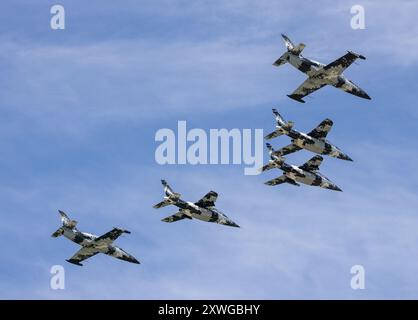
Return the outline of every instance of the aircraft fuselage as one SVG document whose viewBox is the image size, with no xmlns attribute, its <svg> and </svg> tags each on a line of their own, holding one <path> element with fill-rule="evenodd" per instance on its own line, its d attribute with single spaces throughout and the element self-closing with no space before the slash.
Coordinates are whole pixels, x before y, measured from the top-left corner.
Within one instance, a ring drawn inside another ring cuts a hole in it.
<svg viewBox="0 0 418 320">
<path fill-rule="evenodd" d="M 203 221 L 210 222 L 214 222 L 220 224 L 232 226 L 239 226 L 224 214 L 214 207 L 208 208 L 201 207 L 192 202 L 182 200 L 178 199 L 174 204 L 174 205 L 183 210 L 181 212 L 185 214 L 191 218 L 195 218 Z"/>
<path fill-rule="evenodd" d="M 305 133 L 300 132 L 293 129 L 284 133 L 292 139 L 292 143 L 299 147 L 310 151 L 318 154 L 327 155 L 337 158 L 347 160 L 352 160 L 350 158 L 335 146 L 331 144 L 328 140 L 324 139 L 319 139 L 312 137 Z"/>
<path fill-rule="evenodd" d="M 283 162 L 282 164 L 276 163 L 276 167 L 282 170 L 284 175 L 289 178 L 297 182 L 312 186 L 318 186 L 323 188 L 341 191 L 341 189 L 323 176 L 314 172 L 308 171 L 302 169 L 297 166 L 287 164 Z"/>
</svg>

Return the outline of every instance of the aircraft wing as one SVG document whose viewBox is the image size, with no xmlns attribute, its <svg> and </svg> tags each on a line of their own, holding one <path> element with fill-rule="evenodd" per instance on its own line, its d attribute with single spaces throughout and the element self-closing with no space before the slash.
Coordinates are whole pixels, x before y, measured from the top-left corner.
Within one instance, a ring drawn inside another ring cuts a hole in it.
<svg viewBox="0 0 418 320">
<path fill-rule="evenodd" d="M 314 129 L 310 132 L 307 134 L 313 138 L 322 139 L 326 138 L 327 135 L 331 129 L 333 124 L 332 120 L 328 119 L 325 119 Z"/>
<path fill-rule="evenodd" d="M 218 195 L 215 191 L 209 191 L 205 196 L 195 203 L 197 206 L 205 208 L 215 206 L 215 203 L 217 199 Z"/>
<path fill-rule="evenodd" d="M 365 60 L 365 57 L 361 55 L 348 51 L 348 53 L 334 61 L 325 66 L 322 70 L 328 75 L 338 75 L 340 74 L 347 68 L 357 59 L 359 58 Z"/>
<path fill-rule="evenodd" d="M 301 150 L 301 148 L 296 145 L 292 143 L 278 150 L 274 151 L 274 154 L 281 156 L 283 156 Z"/>
<path fill-rule="evenodd" d="M 299 102 L 305 103 L 303 102 L 305 102 L 302 98 L 321 88 L 326 85 L 326 84 L 323 79 L 309 77 L 291 94 L 287 96 L 289 97 Z"/>
<path fill-rule="evenodd" d="M 161 221 L 169 223 L 175 222 L 186 218 L 191 219 L 192 219 L 191 217 L 181 212 L 181 210 L 176 213 L 161 220 Z"/>
<path fill-rule="evenodd" d="M 317 171 L 323 160 L 324 159 L 320 156 L 319 155 L 315 156 L 309 160 L 304 164 L 298 167 L 301 169 L 307 171 Z"/>
<path fill-rule="evenodd" d="M 284 183 L 288 183 L 297 186 L 299 186 L 299 184 L 295 181 L 291 179 L 284 175 L 283 175 L 279 177 L 265 182 L 266 185 L 273 186 L 278 185 Z"/>
<path fill-rule="evenodd" d="M 83 247 L 78 251 L 69 259 L 67 261 L 73 264 L 75 264 L 81 266 L 83 265 L 79 262 L 81 262 L 95 255 L 100 252 L 94 247 Z"/>
<path fill-rule="evenodd" d="M 121 234 L 126 233 L 130 233 L 129 231 L 123 230 L 119 228 L 115 228 L 110 231 L 102 235 L 94 240 L 95 243 L 98 244 L 110 244 L 118 238 Z"/>
</svg>

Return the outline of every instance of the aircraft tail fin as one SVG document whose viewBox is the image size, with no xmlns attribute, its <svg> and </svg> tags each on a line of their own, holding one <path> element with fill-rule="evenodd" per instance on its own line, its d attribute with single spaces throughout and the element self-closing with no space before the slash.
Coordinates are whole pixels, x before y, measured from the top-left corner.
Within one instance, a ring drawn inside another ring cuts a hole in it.
<svg viewBox="0 0 418 320">
<path fill-rule="evenodd" d="M 266 143 L 266 146 L 269 151 L 269 154 L 272 160 L 274 160 L 278 163 L 283 163 L 285 160 L 285 158 L 281 155 L 280 150 L 274 150 L 270 143 Z"/>
<path fill-rule="evenodd" d="M 179 199 L 181 195 L 178 193 L 174 192 L 172 188 L 170 187 L 166 181 L 167 180 L 161 180 L 161 184 L 162 183 L 164 187 L 164 191 L 167 197 L 169 197 L 173 199 Z"/>
<path fill-rule="evenodd" d="M 272 110 L 276 120 L 277 125 L 281 127 L 287 131 L 288 130 L 292 129 L 294 122 L 292 121 L 288 121 L 286 122 L 277 109 L 273 108 Z"/>
<path fill-rule="evenodd" d="M 60 210 L 58 210 L 61 217 L 61 220 L 63 224 L 63 226 L 70 228 L 75 228 L 78 222 L 75 220 L 71 220 L 66 214 L 66 213 Z"/>
<path fill-rule="evenodd" d="M 170 187 L 166 181 L 167 180 L 161 180 L 161 182 L 164 187 L 165 196 L 163 201 L 160 202 L 153 206 L 153 207 L 157 209 L 163 207 L 173 204 L 179 199 L 180 199 L 181 195 L 178 193 L 174 192 L 172 188 Z"/>
<path fill-rule="evenodd" d="M 275 116 L 276 121 L 277 125 L 276 126 L 276 130 L 272 132 L 265 136 L 265 139 L 268 140 L 274 138 L 275 138 L 284 134 L 288 134 L 289 132 L 293 127 L 294 123 L 291 121 L 286 122 L 276 109 L 273 108 L 273 113 Z"/>
<path fill-rule="evenodd" d="M 270 155 L 272 155 L 274 153 L 274 149 L 270 143 L 266 143 L 266 146 L 268 150 Z"/>
<path fill-rule="evenodd" d="M 304 48 L 305 48 L 305 44 L 301 43 L 295 46 L 293 43 L 286 35 L 282 34 L 283 39 L 285 43 L 286 47 L 288 51 L 295 55 L 300 55 Z"/>
<path fill-rule="evenodd" d="M 272 111 L 275 116 L 276 121 L 278 125 L 282 126 L 286 124 L 286 122 L 282 116 L 280 114 L 276 108 L 273 108 Z"/>
</svg>

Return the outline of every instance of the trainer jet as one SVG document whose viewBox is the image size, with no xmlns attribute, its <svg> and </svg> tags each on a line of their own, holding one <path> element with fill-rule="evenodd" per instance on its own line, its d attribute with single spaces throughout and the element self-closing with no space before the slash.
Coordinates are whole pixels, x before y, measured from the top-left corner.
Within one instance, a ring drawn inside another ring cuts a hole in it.
<svg viewBox="0 0 418 320">
<path fill-rule="evenodd" d="M 323 159 L 321 156 L 315 156 L 301 166 L 296 166 L 285 163 L 285 159 L 275 154 L 274 150 L 268 142 L 267 145 L 271 159 L 268 164 L 264 165 L 261 169 L 262 172 L 275 168 L 282 170 L 284 174 L 277 178 L 265 182 L 266 185 L 273 186 L 284 183 L 288 183 L 297 186 L 299 186 L 298 182 L 312 186 L 316 186 L 337 191 L 342 191 L 339 187 L 334 184 L 327 178 L 318 171 Z"/>
<path fill-rule="evenodd" d="M 301 43 L 296 46 L 291 41 L 286 35 L 282 34 L 287 50 L 279 59 L 274 62 L 273 66 L 278 66 L 289 63 L 302 72 L 308 75 L 308 77 L 289 97 L 299 102 L 305 102 L 302 98 L 319 89 L 326 85 L 331 85 L 344 91 L 362 98 L 371 99 L 367 93 L 343 75 L 343 71 L 351 65 L 358 58 L 365 60 L 365 57 L 350 51 L 348 53 L 334 61 L 326 65 L 313 60 L 308 59 L 302 56 L 301 53 L 305 47 L 305 44 Z"/>
<path fill-rule="evenodd" d="M 62 226 L 52 234 L 52 237 L 64 236 L 70 240 L 82 246 L 82 248 L 69 259 L 67 261 L 76 265 L 82 266 L 81 262 L 99 253 L 103 253 L 118 259 L 138 264 L 140 263 L 137 259 L 120 248 L 114 245 L 113 242 L 124 233 L 129 234 L 131 232 L 119 228 L 115 228 L 101 236 L 98 236 L 79 231 L 76 227 L 78 221 L 71 220 L 63 211 L 59 211 L 61 216 Z"/>
<path fill-rule="evenodd" d="M 165 180 L 161 180 L 164 187 L 165 196 L 163 201 L 153 206 L 154 208 L 158 209 L 170 205 L 176 206 L 181 209 L 176 213 L 161 220 L 169 223 L 185 219 L 190 219 L 195 218 L 203 221 L 216 223 L 228 226 L 239 227 L 239 226 L 216 208 L 215 205 L 218 195 L 216 192 L 212 191 L 208 192 L 204 197 L 195 203 L 182 200 L 180 194 L 174 192 Z"/>
<path fill-rule="evenodd" d="M 268 140 L 283 135 L 289 136 L 292 140 L 291 144 L 288 145 L 279 150 L 275 151 L 275 155 L 282 156 L 304 149 L 305 149 L 318 154 L 328 155 L 340 159 L 351 161 L 353 161 L 350 157 L 345 154 L 335 146 L 330 143 L 326 138 L 327 135 L 331 129 L 333 124 L 332 120 L 328 119 L 323 120 L 317 127 L 310 132 L 306 134 L 293 129 L 294 122 L 290 121 L 286 122 L 279 113 L 277 109 L 273 109 L 273 114 L 275 115 L 276 123 L 276 130 L 266 136 L 265 139 Z"/>
</svg>

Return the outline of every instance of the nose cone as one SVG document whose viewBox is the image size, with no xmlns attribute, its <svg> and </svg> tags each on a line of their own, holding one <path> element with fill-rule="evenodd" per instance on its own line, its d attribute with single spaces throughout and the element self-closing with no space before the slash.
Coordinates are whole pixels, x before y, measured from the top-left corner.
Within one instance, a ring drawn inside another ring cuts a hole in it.
<svg viewBox="0 0 418 320">
<path fill-rule="evenodd" d="M 329 184 L 327 188 L 328 189 L 336 191 L 338 191 L 342 192 L 342 188 L 341 190 L 337 185 L 333 184 Z"/>
<path fill-rule="evenodd" d="M 348 161 L 353 161 L 352 158 L 351 159 L 348 155 L 341 153 L 340 153 L 337 158 L 340 159 Z"/>
<path fill-rule="evenodd" d="M 222 220 L 219 221 L 218 219 L 218 223 L 224 225 L 234 227 L 240 228 L 240 226 L 231 220 L 227 219 L 225 220 L 222 221 Z"/>
<path fill-rule="evenodd" d="M 365 99 L 371 100 L 371 98 L 364 90 L 360 89 L 359 89 L 357 93 L 357 97 L 358 96 Z"/>
<path fill-rule="evenodd" d="M 120 259 L 122 260 L 133 263 L 137 264 L 141 264 L 140 263 L 136 258 L 131 255 L 126 255 L 128 256 L 124 256 Z"/>
<path fill-rule="evenodd" d="M 231 220 L 230 220 L 226 222 L 226 225 L 233 227 L 241 228 L 240 227 L 240 226 Z"/>
</svg>

